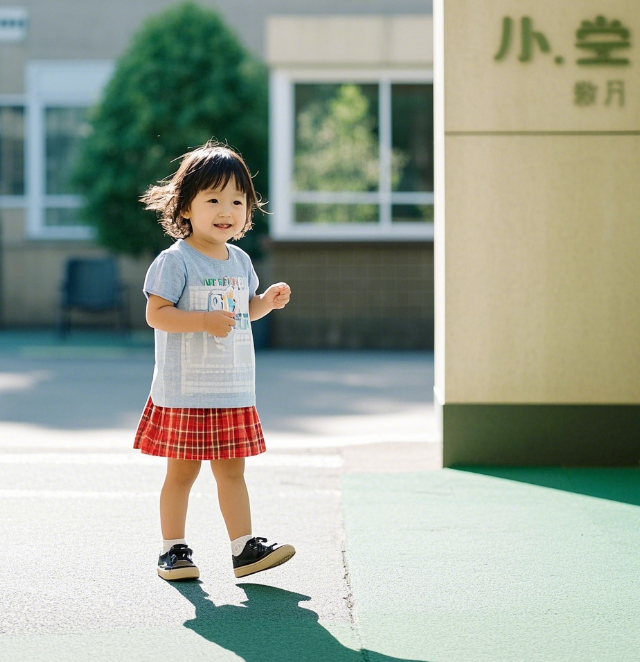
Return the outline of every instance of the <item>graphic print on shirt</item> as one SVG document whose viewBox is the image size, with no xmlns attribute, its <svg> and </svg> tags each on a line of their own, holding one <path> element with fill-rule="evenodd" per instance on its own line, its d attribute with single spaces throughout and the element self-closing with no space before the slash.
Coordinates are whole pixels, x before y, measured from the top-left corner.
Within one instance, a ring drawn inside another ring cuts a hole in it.
<svg viewBox="0 0 640 662">
<path fill-rule="evenodd" d="M 226 338 L 213 336 L 205 332 L 183 334 L 182 343 L 182 392 L 186 395 L 202 393 L 245 393 L 253 387 L 253 375 L 254 357 L 252 337 L 249 319 L 249 289 L 245 278 L 238 276 L 205 279 L 202 286 L 189 286 L 186 293 L 189 298 L 189 309 L 193 310 L 214 311 L 218 310 L 235 313 L 235 326 Z"/>
</svg>

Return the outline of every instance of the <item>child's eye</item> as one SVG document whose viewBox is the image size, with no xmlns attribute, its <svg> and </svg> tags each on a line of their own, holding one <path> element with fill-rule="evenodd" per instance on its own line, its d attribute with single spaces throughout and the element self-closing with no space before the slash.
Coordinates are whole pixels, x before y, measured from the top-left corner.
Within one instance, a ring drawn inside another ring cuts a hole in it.
<svg viewBox="0 0 640 662">
<path fill-rule="evenodd" d="M 208 201 L 210 202 L 217 202 L 217 199 L 212 199 L 210 200 Z"/>
<path fill-rule="evenodd" d="M 240 205 L 244 204 L 240 201 L 235 201 L 236 204 Z"/>
</svg>

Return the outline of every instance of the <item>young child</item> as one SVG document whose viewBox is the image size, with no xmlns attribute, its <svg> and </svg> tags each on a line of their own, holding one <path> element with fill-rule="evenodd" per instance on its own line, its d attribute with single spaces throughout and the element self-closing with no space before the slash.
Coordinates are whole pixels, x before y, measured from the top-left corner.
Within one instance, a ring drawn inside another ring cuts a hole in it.
<svg viewBox="0 0 640 662">
<path fill-rule="evenodd" d="M 250 324 L 275 309 L 282 309 L 290 300 L 290 287 L 285 283 L 276 283 L 257 296 L 258 279 L 248 254 L 227 241 L 241 238 L 252 226 L 252 212 L 264 206 L 255 191 L 249 170 L 240 155 L 219 143 L 210 141 L 186 154 L 174 176 L 150 187 L 141 198 L 147 209 L 157 210 L 164 232 L 178 241 L 155 258 L 146 275 L 143 291 L 147 299 L 146 322 L 155 329 L 155 366 L 150 393 L 136 432 L 134 447 L 146 454 L 167 457 L 167 473 L 160 496 L 160 512 L 163 548 L 158 561 L 158 576 L 168 580 L 200 577 L 185 538 L 185 523 L 190 490 L 200 470 L 202 460 L 209 460 L 217 486 L 218 500 L 231 543 L 234 576 L 242 577 L 285 563 L 296 553 L 292 545 L 266 545 L 267 538 L 253 536 L 248 492 L 244 479 L 245 458 L 266 451 L 263 433 L 255 404 L 254 350 Z"/>
</svg>

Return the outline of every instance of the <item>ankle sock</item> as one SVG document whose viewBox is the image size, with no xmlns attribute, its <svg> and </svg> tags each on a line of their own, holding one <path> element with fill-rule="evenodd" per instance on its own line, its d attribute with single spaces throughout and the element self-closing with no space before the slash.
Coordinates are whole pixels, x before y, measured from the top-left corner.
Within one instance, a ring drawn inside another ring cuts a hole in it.
<svg viewBox="0 0 640 662">
<path fill-rule="evenodd" d="M 254 536 L 250 534 L 248 535 L 242 536 L 232 541 L 231 542 L 231 548 L 233 556 L 239 556 L 242 552 L 244 548 L 247 541 L 254 537 Z"/>
<path fill-rule="evenodd" d="M 183 543 L 181 544 L 186 544 L 186 540 L 184 539 L 163 539 L 163 549 L 162 554 L 164 554 L 170 550 L 170 549 L 173 545 Z"/>
</svg>

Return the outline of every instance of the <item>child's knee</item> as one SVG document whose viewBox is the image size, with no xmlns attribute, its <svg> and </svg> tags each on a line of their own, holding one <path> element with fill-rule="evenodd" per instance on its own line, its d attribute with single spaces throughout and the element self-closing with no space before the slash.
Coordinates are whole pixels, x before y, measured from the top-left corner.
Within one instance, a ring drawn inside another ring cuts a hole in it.
<svg viewBox="0 0 640 662">
<path fill-rule="evenodd" d="M 243 478 L 245 465 L 244 458 L 231 458 L 233 459 L 215 460 L 211 460 L 211 466 L 213 474 L 216 480 L 237 480 Z"/>
<path fill-rule="evenodd" d="M 167 479 L 172 482 L 184 485 L 193 483 L 196 479 L 199 473 L 201 466 L 201 461 L 197 460 L 177 460 L 169 457 L 167 467 Z"/>
</svg>

